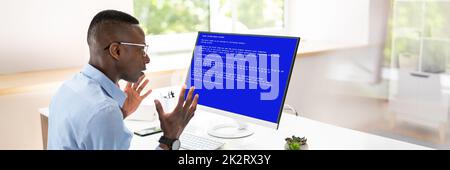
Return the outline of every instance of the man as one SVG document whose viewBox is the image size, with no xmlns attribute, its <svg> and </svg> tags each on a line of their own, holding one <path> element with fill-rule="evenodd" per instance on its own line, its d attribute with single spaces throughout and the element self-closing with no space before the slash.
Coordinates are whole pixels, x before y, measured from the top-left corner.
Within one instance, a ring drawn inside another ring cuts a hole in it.
<svg viewBox="0 0 450 170">
<path fill-rule="evenodd" d="M 149 81 L 144 79 L 143 71 L 150 60 L 147 54 L 144 31 L 139 27 L 139 21 L 133 17 L 123 12 L 112 10 L 105 10 L 97 14 L 91 22 L 88 31 L 87 41 L 89 46 L 90 56 L 89 63 L 77 74 L 70 80 L 66 81 L 59 89 L 52 99 L 49 110 L 48 149 L 128 149 L 133 135 L 125 126 L 123 120 L 137 109 L 142 101 L 150 94 L 152 90 L 142 92 Z M 156 149 L 173 149 L 171 145 L 176 142 L 183 130 L 194 114 L 199 96 L 194 94 L 194 87 L 190 89 L 184 101 L 185 85 L 181 90 L 177 107 L 171 112 L 165 112 L 158 100 L 154 101 L 158 113 L 163 135 L 160 140 L 160 144 Z M 119 88 L 118 83 L 122 79 L 128 82 L 124 91 Z"/>
</svg>

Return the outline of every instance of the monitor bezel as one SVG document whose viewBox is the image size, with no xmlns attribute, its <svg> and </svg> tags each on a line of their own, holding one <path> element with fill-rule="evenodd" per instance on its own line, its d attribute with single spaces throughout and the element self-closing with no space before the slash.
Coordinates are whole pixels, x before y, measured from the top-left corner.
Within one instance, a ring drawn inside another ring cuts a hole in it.
<svg viewBox="0 0 450 170">
<path fill-rule="evenodd" d="M 283 93 L 283 97 L 280 108 L 278 114 L 277 123 L 273 122 L 243 115 L 236 113 L 231 112 L 202 105 L 198 104 L 197 108 L 201 109 L 208 112 L 215 113 L 220 115 L 225 116 L 239 120 L 242 120 L 251 123 L 256 124 L 267 127 L 277 129 L 279 128 L 280 121 L 284 106 L 291 78 L 295 63 L 295 60 L 298 54 L 299 45 L 301 38 L 299 37 L 288 36 L 272 35 L 261 35 L 253 34 L 231 33 L 210 32 L 208 31 L 198 31 L 196 40 L 194 45 L 194 49 L 192 53 L 192 57 L 189 63 L 188 71 L 184 81 L 187 86 L 188 82 L 188 78 L 190 75 L 192 64 L 192 60 L 194 59 L 195 51 L 199 37 L 200 33 L 206 33 L 224 35 L 228 35 L 249 36 L 264 37 L 287 38 L 292 38 L 297 40 L 296 44 L 296 48 L 292 58 L 292 62 L 285 89 Z"/>
</svg>

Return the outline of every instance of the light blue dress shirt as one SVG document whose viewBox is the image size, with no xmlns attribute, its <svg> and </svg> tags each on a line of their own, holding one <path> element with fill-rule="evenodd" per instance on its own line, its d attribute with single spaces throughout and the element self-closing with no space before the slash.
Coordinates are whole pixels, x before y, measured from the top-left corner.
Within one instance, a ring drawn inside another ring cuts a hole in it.
<svg viewBox="0 0 450 170">
<path fill-rule="evenodd" d="M 65 82 L 53 97 L 49 108 L 48 149 L 86 149 L 90 150 L 95 149 L 128 149 L 133 135 L 125 126 L 121 109 L 126 98 L 126 94 L 115 84 L 101 72 L 94 67 L 88 64 L 83 68 L 81 72 L 75 75 L 72 79 Z"/>
</svg>

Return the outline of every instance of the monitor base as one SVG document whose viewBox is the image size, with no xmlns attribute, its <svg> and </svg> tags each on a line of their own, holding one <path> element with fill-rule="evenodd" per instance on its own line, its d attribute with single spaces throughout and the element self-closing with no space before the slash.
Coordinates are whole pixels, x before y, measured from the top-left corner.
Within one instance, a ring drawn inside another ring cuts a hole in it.
<svg viewBox="0 0 450 170">
<path fill-rule="evenodd" d="M 215 137 L 229 139 L 241 138 L 249 136 L 253 134 L 254 133 L 249 127 L 248 129 L 248 125 L 244 123 L 236 121 L 236 123 L 220 124 L 216 125 L 212 127 L 208 130 L 208 134 Z"/>
</svg>

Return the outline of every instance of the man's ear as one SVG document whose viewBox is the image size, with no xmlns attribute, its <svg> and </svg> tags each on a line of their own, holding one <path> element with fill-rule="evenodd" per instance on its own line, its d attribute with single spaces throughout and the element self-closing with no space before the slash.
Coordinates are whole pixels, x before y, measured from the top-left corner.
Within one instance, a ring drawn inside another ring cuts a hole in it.
<svg viewBox="0 0 450 170">
<path fill-rule="evenodd" d="M 113 43 L 113 45 L 112 43 L 109 49 L 109 52 L 112 57 L 116 60 L 119 60 L 120 52 L 120 47 L 117 43 Z"/>
</svg>

